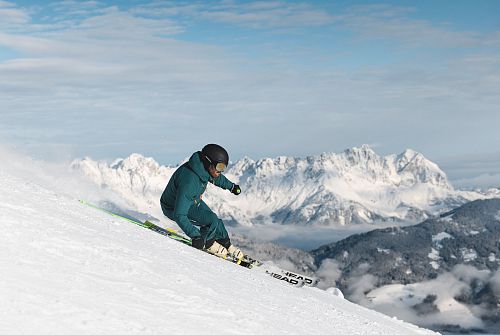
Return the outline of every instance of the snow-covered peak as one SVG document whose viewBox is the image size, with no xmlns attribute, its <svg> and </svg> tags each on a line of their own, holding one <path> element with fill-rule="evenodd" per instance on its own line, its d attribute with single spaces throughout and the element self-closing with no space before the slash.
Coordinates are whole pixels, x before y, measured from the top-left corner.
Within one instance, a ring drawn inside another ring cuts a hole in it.
<svg viewBox="0 0 500 335">
<path fill-rule="evenodd" d="M 104 189 L 109 189 L 115 192 L 119 195 L 133 208 L 159 216 L 161 213 L 158 207 L 159 195 L 163 190 L 175 168 L 160 166 L 152 157 L 145 157 L 139 154 L 135 153 L 124 159 L 117 159 L 111 164 L 104 162 L 94 161 L 89 158 L 73 161 L 70 167 L 74 170 L 80 171 L 88 178 Z"/>
<path fill-rule="evenodd" d="M 232 167 L 236 170 L 240 170 L 240 171 L 244 170 L 250 166 L 255 164 L 255 161 L 249 157 L 248 156 L 244 156 L 244 157 L 237 161 L 233 164 L 229 164 L 234 166 Z"/>
<path fill-rule="evenodd" d="M 366 144 L 364 144 L 360 147 L 355 147 L 350 149 L 346 149 L 344 152 L 345 155 L 348 159 L 350 161 L 355 165 L 373 160 L 377 160 L 380 158 L 370 146 Z"/>
<path fill-rule="evenodd" d="M 159 165 L 153 158 L 149 157 L 145 157 L 139 154 L 135 153 L 124 159 L 117 159 L 111 166 L 111 168 L 116 169 L 120 169 L 130 171 L 136 171 L 145 169 L 147 170 L 154 171 L 158 169 Z"/>
<path fill-rule="evenodd" d="M 407 148 L 403 153 L 402 153 L 398 155 L 398 160 L 401 161 L 406 162 L 406 163 L 412 160 L 417 156 L 422 156 L 422 154 L 412 149 Z"/>
<path fill-rule="evenodd" d="M 406 182 L 415 183 L 417 182 L 422 183 L 428 183 L 451 190 L 453 188 L 449 183 L 445 174 L 438 166 L 438 165 L 425 158 L 422 154 L 409 149 L 397 156 L 396 163 L 398 174 L 406 176 Z"/>
</svg>

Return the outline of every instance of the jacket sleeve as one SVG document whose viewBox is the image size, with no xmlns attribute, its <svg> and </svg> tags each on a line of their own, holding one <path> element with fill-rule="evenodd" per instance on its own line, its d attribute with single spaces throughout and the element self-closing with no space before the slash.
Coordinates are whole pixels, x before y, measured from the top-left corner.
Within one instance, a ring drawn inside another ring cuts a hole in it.
<svg viewBox="0 0 500 335">
<path fill-rule="evenodd" d="M 222 174 L 220 174 L 220 176 L 214 179 L 213 180 L 213 184 L 223 189 L 229 190 L 233 187 L 234 183 L 230 181 Z"/>
<path fill-rule="evenodd" d="M 193 203 L 195 196 L 190 190 L 191 188 L 189 184 L 188 185 L 184 185 L 179 188 L 175 203 L 174 211 L 173 215 L 175 221 L 178 225 L 183 231 L 187 235 L 191 238 L 197 237 L 201 236 L 199 230 L 192 224 L 188 218 L 188 213 L 190 208 Z"/>
</svg>

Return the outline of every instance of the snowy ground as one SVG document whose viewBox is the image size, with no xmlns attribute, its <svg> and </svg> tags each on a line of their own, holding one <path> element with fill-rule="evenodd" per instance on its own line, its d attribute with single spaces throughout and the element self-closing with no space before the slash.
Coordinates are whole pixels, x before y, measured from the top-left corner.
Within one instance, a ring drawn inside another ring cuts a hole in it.
<svg viewBox="0 0 500 335">
<path fill-rule="evenodd" d="M 2 231 L 0 235 L 0 334 L 192 334 L 210 333 L 225 334 L 398 334 L 434 334 L 429 331 L 364 308 L 320 290 L 311 288 L 294 288 L 256 271 L 245 269 L 200 252 L 157 234 L 82 205 L 75 199 L 43 187 L 34 181 L 0 170 L 0 215 Z"/>
</svg>

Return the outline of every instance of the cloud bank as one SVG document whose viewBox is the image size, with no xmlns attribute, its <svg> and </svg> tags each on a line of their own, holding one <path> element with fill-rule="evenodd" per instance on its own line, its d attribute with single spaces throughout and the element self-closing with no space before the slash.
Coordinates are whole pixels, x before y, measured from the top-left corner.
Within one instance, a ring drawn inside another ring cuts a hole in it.
<svg viewBox="0 0 500 335">
<path fill-rule="evenodd" d="M 359 276 L 349 284 L 347 297 L 353 301 L 391 316 L 397 317 L 409 322 L 432 328 L 445 326 L 449 329 L 487 329 L 491 325 L 483 320 L 489 320 L 493 322 L 498 321 L 497 309 L 495 301 L 488 298 L 474 304 L 469 304 L 465 302 L 468 296 L 473 292 L 484 291 L 483 297 L 492 292 L 498 300 L 500 289 L 500 270 L 493 273 L 488 270 L 480 270 L 468 265 L 461 264 L 454 267 L 452 271 L 440 274 L 436 279 L 407 285 L 395 284 L 376 288 L 377 277 L 364 274 L 368 265 L 358 268 Z"/>
<path fill-rule="evenodd" d="M 492 152 L 491 145 L 500 141 L 496 125 L 500 123 L 497 107 L 500 103 L 497 91 L 500 63 L 496 48 L 500 39 L 499 31 L 461 30 L 414 16 L 416 8 L 384 5 L 331 8 L 325 5 L 279 1 L 267 2 L 224 1 L 211 3 L 154 2 L 132 5 L 90 1 L 67 1 L 23 7 L 2 0 L 0 10 L 0 137 L 39 157 L 64 159 L 90 155 L 98 159 L 111 159 L 137 152 L 154 157 L 162 163 L 177 163 L 189 152 L 209 142 L 224 143 L 235 158 L 286 155 L 300 156 L 341 150 L 364 143 L 378 143 L 384 152 L 399 152 L 411 146 L 437 161 L 445 154 Z"/>
</svg>

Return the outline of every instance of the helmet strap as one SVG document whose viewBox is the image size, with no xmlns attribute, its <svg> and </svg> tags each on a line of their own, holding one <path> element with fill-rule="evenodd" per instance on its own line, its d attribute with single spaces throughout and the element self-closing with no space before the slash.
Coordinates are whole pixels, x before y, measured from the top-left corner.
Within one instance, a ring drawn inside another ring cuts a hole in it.
<svg viewBox="0 0 500 335">
<path fill-rule="evenodd" d="M 201 160 L 203 164 L 206 171 L 208 172 L 211 165 L 213 165 L 208 157 L 204 154 L 200 152 Z"/>
</svg>

